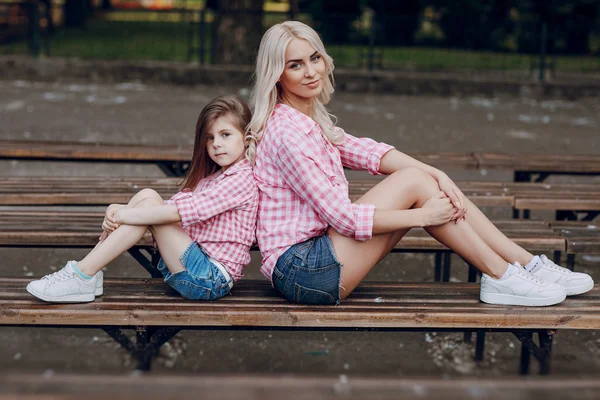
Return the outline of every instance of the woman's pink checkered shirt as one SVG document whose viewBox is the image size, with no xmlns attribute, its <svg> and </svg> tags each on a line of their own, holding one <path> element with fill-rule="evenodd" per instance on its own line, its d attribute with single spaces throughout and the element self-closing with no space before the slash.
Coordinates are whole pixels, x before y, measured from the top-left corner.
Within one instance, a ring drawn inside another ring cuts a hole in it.
<svg viewBox="0 0 600 400">
<path fill-rule="evenodd" d="M 343 235 L 360 240 L 371 239 L 375 206 L 371 204 L 352 204 L 348 196 L 348 184 L 343 171 L 344 166 L 352 169 L 367 170 L 372 174 L 378 174 L 381 157 L 394 147 L 366 138 L 357 138 L 344 132 L 344 144 L 334 145 L 327 140 L 318 124 L 312 119 L 293 108 L 283 104 L 277 104 L 266 126 L 262 140 L 258 146 L 254 173 L 260 192 L 257 231 L 257 237 L 263 260 L 261 271 L 270 281 L 277 260 L 290 246 L 324 234 L 330 226 Z"/>
</svg>

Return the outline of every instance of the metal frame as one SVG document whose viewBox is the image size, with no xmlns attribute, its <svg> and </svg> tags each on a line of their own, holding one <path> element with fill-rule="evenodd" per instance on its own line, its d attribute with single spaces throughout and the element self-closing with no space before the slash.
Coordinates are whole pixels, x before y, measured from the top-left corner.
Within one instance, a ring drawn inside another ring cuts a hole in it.
<svg viewBox="0 0 600 400">
<path fill-rule="evenodd" d="M 229 331 L 242 330 L 271 331 L 320 331 L 327 332 L 350 331 L 377 332 L 439 332 L 444 333 L 467 332 L 467 328 L 365 328 L 349 327 L 345 328 L 291 327 L 237 326 L 199 326 L 195 327 L 187 326 L 153 326 L 147 325 L 125 326 L 116 325 L 98 326 L 89 325 L 85 326 L 77 325 L 33 325 L 10 324 L 2 326 L 23 327 L 72 328 L 101 329 L 130 353 L 137 363 L 136 369 L 143 372 L 150 372 L 154 357 L 158 356 L 161 347 L 178 333 L 184 330 L 224 330 Z M 477 362 L 483 361 L 485 332 L 511 332 L 522 342 L 519 375 L 530 375 L 531 355 L 540 363 L 539 375 L 549 375 L 551 371 L 552 351 L 553 336 L 558 332 L 553 329 L 521 329 L 499 328 L 487 328 L 485 329 L 477 329 L 477 338 L 474 357 Z M 127 329 L 136 331 L 134 341 L 122 331 Z M 535 332 L 538 336 L 538 345 L 533 339 Z"/>
</svg>

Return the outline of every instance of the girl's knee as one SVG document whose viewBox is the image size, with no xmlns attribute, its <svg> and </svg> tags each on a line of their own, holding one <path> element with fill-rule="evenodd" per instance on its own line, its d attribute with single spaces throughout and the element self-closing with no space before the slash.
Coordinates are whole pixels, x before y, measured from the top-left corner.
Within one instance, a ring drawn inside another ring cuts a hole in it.
<svg viewBox="0 0 600 400">
<path fill-rule="evenodd" d="M 141 207 L 151 207 L 165 204 L 161 197 L 157 195 L 159 197 L 147 197 L 140 200 L 134 207 L 134 208 Z"/>
<path fill-rule="evenodd" d="M 139 196 L 144 199 L 147 198 L 160 198 L 160 195 L 153 189 L 149 188 L 145 188 L 138 192 L 138 196 Z"/>
</svg>

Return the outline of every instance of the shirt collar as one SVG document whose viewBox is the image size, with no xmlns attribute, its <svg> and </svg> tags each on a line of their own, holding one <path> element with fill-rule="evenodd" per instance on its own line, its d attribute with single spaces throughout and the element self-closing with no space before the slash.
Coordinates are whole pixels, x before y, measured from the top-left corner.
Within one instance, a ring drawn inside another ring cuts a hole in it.
<svg viewBox="0 0 600 400">
<path fill-rule="evenodd" d="M 249 161 L 245 158 L 243 158 L 243 159 L 227 169 L 220 175 L 223 176 L 227 176 L 243 170 L 251 170 L 252 166 Z"/>
<path fill-rule="evenodd" d="M 299 111 L 294 108 L 282 103 L 277 103 L 274 109 L 274 115 L 283 115 L 294 121 L 305 134 L 307 134 L 312 131 L 315 126 L 319 125 L 311 118 Z"/>
</svg>

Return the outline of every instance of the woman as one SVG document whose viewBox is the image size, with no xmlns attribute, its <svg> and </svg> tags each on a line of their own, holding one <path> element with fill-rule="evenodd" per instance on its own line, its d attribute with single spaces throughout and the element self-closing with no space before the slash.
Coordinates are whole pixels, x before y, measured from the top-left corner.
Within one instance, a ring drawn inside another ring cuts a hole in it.
<svg viewBox="0 0 600 400">
<path fill-rule="evenodd" d="M 412 227 L 424 227 L 428 233 L 482 271 L 480 299 L 486 303 L 511 305 L 544 306 L 560 303 L 567 295 L 584 293 L 593 287 L 592 277 L 557 266 L 545 256 L 534 256 L 507 238 L 467 199 L 451 179 L 443 172 L 409 157 L 390 146 L 370 139 L 353 137 L 339 128 L 325 108 L 333 92 L 333 63 L 316 32 L 302 22 L 288 21 L 271 27 L 263 36 L 258 53 L 253 101 L 254 113 L 248 130 L 254 140 L 247 151 L 255 160 L 254 174 L 260 191 L 257 238 L 263 257 L 262 272 L 282 295 L 291 301 L 310 304 L 335 304 L 349 295 L 364 277 L 402 238 Z M 389 176 L 370 190 L 353 205 L 348 198 L 348 185 L 343 172 L 343 166 Z"/>
</svg>

